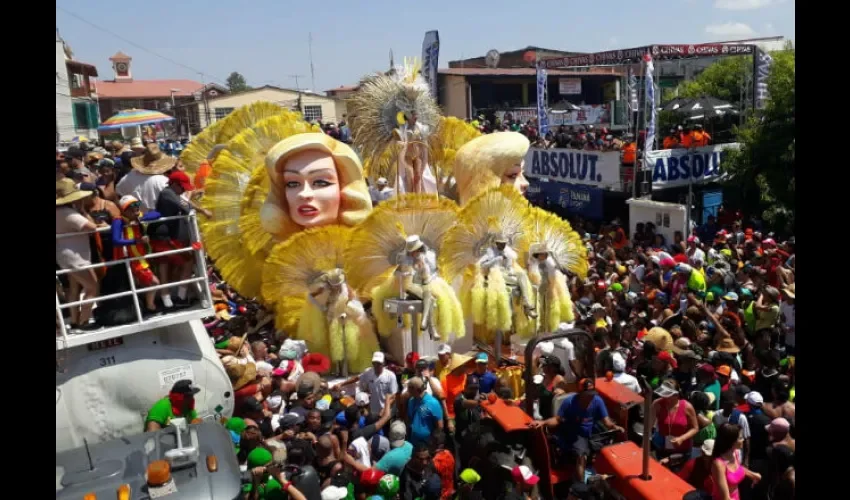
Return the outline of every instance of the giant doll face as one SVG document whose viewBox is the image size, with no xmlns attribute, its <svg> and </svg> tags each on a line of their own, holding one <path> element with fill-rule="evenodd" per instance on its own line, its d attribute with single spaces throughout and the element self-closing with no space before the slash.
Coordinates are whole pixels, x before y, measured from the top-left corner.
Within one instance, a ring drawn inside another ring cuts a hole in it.
<svg viewBox="0 0 850 500">
<path fill-rule="evenodd" d="M 525 195 L 528 188 L 529 184 L 523 173 L 524 165 L 525 161 L 523 159 L 521 162 L 510 167 L 504 172 L 501 178 L 501 184 L 508 184 L 514 186 L 521 194 Z"/>
<path fill-rule="evenodd" d="M 307 151 L 297 154 L 286 160 L 283 172 L 283 181 L 286 201 L 290 218 L 298 225 L 307 228 L 316 227 L 336 223 L 339 215 L 341 194 L 339 178 L 333 158 L 326 153 L 315 151 Z"/>
</svg>

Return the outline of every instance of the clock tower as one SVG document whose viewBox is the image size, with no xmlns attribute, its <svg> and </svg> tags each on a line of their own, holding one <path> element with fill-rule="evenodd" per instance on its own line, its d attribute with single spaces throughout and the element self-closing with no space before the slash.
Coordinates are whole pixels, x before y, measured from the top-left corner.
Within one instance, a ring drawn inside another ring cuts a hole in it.
<svg viewBox="0 0 850 500">
<path fill-rule="evenodd" d="M 120 51 L 108 59 L 112 62 L 112 66 L 114 73 L 116 82 L 132 82 L 133 80 L 130 69 L 131 57 Z"/>
</svg>

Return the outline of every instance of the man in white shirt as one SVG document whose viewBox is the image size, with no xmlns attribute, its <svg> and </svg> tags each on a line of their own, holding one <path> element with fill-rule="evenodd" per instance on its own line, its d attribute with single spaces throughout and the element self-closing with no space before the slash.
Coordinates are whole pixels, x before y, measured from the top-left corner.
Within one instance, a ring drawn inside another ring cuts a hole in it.
<svg viewBox="0 0 850 500">
<path fill-rule="evenodd" d="M 699 238 L 694 235 L 690 235 L 687 239 L 688 248 L 686 254 L 690 262 L 697 262 L 695 261 L 705 262 L 706 255 L 704 251 L 697 246 L 700 242 Z"/>
<path fill-rule="evenodd" d="M 784 321 L 785 331 L 785 345 L 793 349 L 796 347 L 795 330 L 796 315 L 795 302 L 795 282 L 783 289 L 783 299 L 780 305 L 780 314 Z"/>
<path fill-rule="evenodd" d="M 147 211 L 155 209 L 158 196 L 169 184 L 168 178 L 163 174 L 173 168 L 177 162 L 177 158 L 168 156 L 160 150 L 156 143 L 150 143 L 147 147 L 143 155 L 131 159 L 133 170 L 122 178 L 115 187 L 116 192 L 120 198 L 130 194 L 142 202 L 143 208 Z"/>
<path fill-rule="evenodd" d="M 374 206 L 392 197 L 395 193 L 394 189 L 388 187 L 388 182 L 386 178 L 381 177 L 377 179 L 375 187 L 370 188 L 370 193 Z"/>
<path fill-rule="evenodd" d="M 337 391 L 341 387 L 358 382 L 358 391 L 368 392 L 370 401 L 370 413 L 374 415 L 378 415 L 382 412 L 388 395 L 398 393 L 398 382 L 395 374 L 390 371 L 385 369 L 385 356 L 383 352 L 378 351 L 373 354 L 372 363 L 372 367 L 363 372 L 361 375 L 353 377 L 331 388 L 331 391 Z"/>
<path fill-rule="evenodd" d="M 614 377 L 613 378 L 614 381 L 623 385 L 627 388 L 638 394 L 642 392 L 638 380 L 633 376 L 625 372 L 626 367 L 626 363 L 622 355 L 618 352 L 614 352 L 612 355 Z"/>
</svg>

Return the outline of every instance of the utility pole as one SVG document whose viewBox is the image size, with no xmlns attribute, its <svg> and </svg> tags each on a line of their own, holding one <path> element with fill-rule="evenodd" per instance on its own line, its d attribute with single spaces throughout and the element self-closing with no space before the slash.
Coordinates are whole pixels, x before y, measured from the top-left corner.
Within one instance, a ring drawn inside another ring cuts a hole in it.
<svg viewBox="0 0 850 500">
<path fill-rule="evenodd" d="M 299 84 L 299 78 L 303 78 L 305 75 L 299 75 L 287 75 L 291 78 L 294 78 L 296 83 L 296 91 L 298 96 L 297 99 L 297 106 L 299 113 L 300 111 L 303 116 L 302 96 Z"/>
<path fill-rule="evenodd" d="M 308 48 L 310 65 L 311 77 L 311 90 L 315 92 L 316 90 L 315 78 L 313 61 L 312 50 L 312 33 L 308 33 Z"/>
</svg>

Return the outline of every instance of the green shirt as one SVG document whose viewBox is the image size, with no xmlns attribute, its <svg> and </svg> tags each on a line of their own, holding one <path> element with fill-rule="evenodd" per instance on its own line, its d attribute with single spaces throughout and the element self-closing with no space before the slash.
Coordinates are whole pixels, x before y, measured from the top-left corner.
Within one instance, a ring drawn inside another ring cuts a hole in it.
<svg viewBox="0 0 850 500">
<path fill-rule="evenodd" d="M 149 411 L 145 421 L 145 425 L 146 427 L 148 422 L 157 422 L 161 427 L 166 427 L 174 416 L 170 399 L 166 397 L 156 402 Z M 197 413 L 193 408 L 186 417 L 189 422 L 190 422 L 197 418 Z"/>
</svg>

